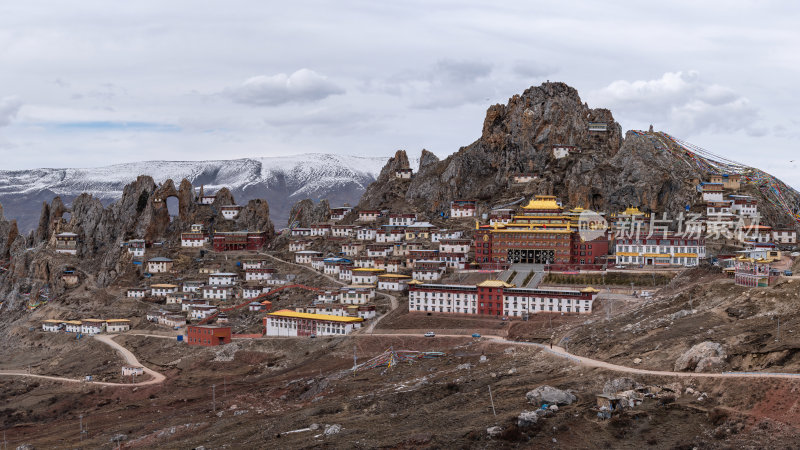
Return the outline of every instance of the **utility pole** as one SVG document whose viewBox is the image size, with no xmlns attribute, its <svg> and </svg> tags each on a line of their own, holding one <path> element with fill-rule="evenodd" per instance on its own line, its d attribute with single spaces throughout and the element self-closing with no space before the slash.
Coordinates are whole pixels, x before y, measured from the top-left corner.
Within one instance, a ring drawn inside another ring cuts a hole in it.
<svg viewBox="0 0 800 450">
<path fill-rule="evenodd" d="M 225 377 L 223 378 L 224 388 L 224 396 L 227 396 L 227 385 L 226 381 L 227 377 Z"/>
<path fill-rule="evenodd" d="M 490 398 L 490 400 L 494 416 L 496 417 L 496 412 L 491 389 L 491 388 L 490 384 L 488 387 Z"/>
<path fill-rule="evenodd" d="M 214 413 L 216 412 L 215 403 L 215 385 L 216 384 L 212 385 L 212 408 Z"/>
<path fill-rule="evenodd" d="M 79 415 L 79 431 L 80 439 L 82 442 L 84 432 L 82 423 L 83 415 Z"/>
</svg>

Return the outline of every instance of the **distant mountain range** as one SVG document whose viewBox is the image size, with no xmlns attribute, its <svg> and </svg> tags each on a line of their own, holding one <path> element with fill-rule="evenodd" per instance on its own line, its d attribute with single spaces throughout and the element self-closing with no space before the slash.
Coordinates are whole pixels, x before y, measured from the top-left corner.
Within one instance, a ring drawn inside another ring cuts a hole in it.
<svg viewBox="0 0 800 450">
<path fill-rule="evenodd" d="M 237 202 L 243 204 L 254 198 L 265 198 L 270 206 L 270 215 L 276 228 L 285 227 L 292 204 L 307 197 L 315 200 L 328 199 L 333 207 L 344 203 L 357 204 L 365 188 L 376 179 L 388 157 L 362 157 L 315 153 L 290 156 L 208 161 L 150 161 L 120 164 L 97 168 L 75 169 L 40 169 L 0 171 L 0 201 L 8 219 L 17 219 L 20 231 L 27 232 L 37 227 L 42 203 L 59 195 L 66 204 L 85 191 L 107 204 L 121 197 L 123 187 L 141 175 L 150 175 L 158 183 L 171 179 L 177 184 L 185 177 L 195 186 L 203 185 L 206 193 L 212 193 L 223 187 L 229 187 Z"/>
</svg>

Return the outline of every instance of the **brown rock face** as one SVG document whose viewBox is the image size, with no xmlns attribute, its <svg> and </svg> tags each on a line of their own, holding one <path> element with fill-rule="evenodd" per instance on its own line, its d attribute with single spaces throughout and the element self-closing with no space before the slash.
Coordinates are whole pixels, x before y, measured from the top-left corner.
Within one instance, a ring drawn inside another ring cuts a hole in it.
<svg viewBox="0 0 800 450">
<path fill-rule="evenodd" d="M 13 220 L 9 221 L 5 219 L 2 207 L 0 204 L 0 261 L 8 260 L 10 256 L 12 246 L 15 240 L 20 236 L 18 230 L 16 221 Z"/>
<path fill-rule="evenodd" d="M 327 200 L 322 200 L 316 204 L 310 199 L 305 199 L 296 203 L 292 207 L 287 225 L 290 226 L 296 221 L 299 227 L 307 227 L 314 223 L 320 223 L 327 222 L 330 214 L 330 208 Z"/>
<path fill-rule="evenodd" d="M 232 205 L 236 204 L 234 198 L 232 194 L 228 188 L 224 187 L 219 190 L 216 194 L 216 196 L 212 206 L 217 208 L 221 206 Z"/>
<path fill-rule="evenodd" d="M 367 188 L 359 203 L 359 208 L 365 209 L 380 208 L 389 208 L 396 211 L 404 211 L 411 208 L 406 199 L 406 193 L 409 187 L 409 180 L 405 180 L 396 178 L 395 173 L 398 169 L 410 168 L 408 157 L 404 150 L 398 150 L 393 158 L 392 156 L 383 168 L 377 180 Z M 431 156 L 436 156 L 424 149 L 422 163 L 431 164 Z"/>
<path fill-rule="evenodd" d="M 419 165 L 419 172 L 421 172 L 429 166 L 434 165 L 440 161 L 440 159 L 436 155 L 426 149 L 422 149 Z"/>
<path fill-rule="evenodd" d="M 250 201 L 242 210 L 236 220 L 236 224 L 239 230 L 264 231 L 267 233 L 267 239 L 272 239 L 274 236 L 274 226 L 269 216 L 269 206 L 265 199 L 255 199 Z"/>
<path fill-rule="evenodd" d="M 183 179 L 178 190 L 170 179 L 158 187 L 150 176 L 139 176 L 136 181 L 125 186 L 122 197 L 116 202 L 105 208 L 99 200 L 87 194 L 77 196 L 69 209 L 57 198 L 43 206 L 38 229 L 31 234 L 30 243 L 18 233 L 15 221 L 5 221 L 0 208 L 0 261 L 10 259 L 9 270 L 0 274 L 0 299 L 5 295 L 18 299 L 20 293 L 31 292 L 47 284 L 54 295 L 62 295 L 66 289 L 60 277 L 65 264 L 74 266 L 81 272 L 89 275 L 91 288 L 101 288 L 110 285 L 118 276 L 133 268 L 120 245 L 127 239 L 141 238 L 152 241 L 177 241 L 181 232 L 187 230 L 190 225 L 197 222 L 208 224 L 212 229 L 219 216 L 217 206 L 234 204 L 230 190 L 220 189 L 215 205 L 200 207 L 194 203 L 194 187 Z M 274 235 L 274 228 L 269 216 L 269 206 L 265 200 L 251 200 L 243 209 L 236 221 L 217 221 L 228 230 L 265 230 L 270 240 Z M 64 230 L 78 234 L 77 257 L 56 254 L 52 248 L 55 234 Z M 178 198 L 178 216 L 170 217 L 166 201 L 171 197 Z M 25 251 L 29 245 L 34 247 L 34 251 Z"/>
<path fill-rule="evenodd" d="M 405 204 L 419 212 L 437 213 L 448 211 L 450 201 L 456 199 L 476 199 L 489 206 L 536 193 L 557 195 L 569 205 L 616 212 L 632 205 L 650 212 L 665 212 L 675 215 L 699 200 L 692 179 L 704 179 L 705 175 L 661 147 L 654 140 L 629 132 L 623 141 L 621 129 L 608 109 L 592 109 L 582 102 L 576 90 L 563 83 L 543 83 L 509 99 L 506 105 L 495 105 L 488 108 L 480 138 L 441 161 L 424 150 L 419 169 L 410 182 L 403 183 L 387 176 L 401 160 L 400 154 L 388 162 L 378 180 L 367 188 L 359 204 L 360 208 L 380 209 L 384 208 L 401 209 Z M 513 174 L 521 172 L 537 174 L 535 181 L 524 186 L 511 186 Z M 554 153 L 553 146 L 571 146 L 580 150 L 564 156 Z M 780 212 L 762 198 L 766 215 L 781 216 Z M 589 131 L 589 123 L 606 124 L 607 131 Z M 788 217 L 784 215 L 777 223 L 787 223 Z M 756 189 L 752 194 L 758 197 L 762 194 Z"/>
<path fill-rule="evenodd" d="M 481 136 L 478 140 L 442 161 L 429 152 L 423 151 L 419 170 L 410 183 L 402 184 L 382 176 L 397 163 L 391 160 L 378 180 L 367 189 L 359 206 L 375 208 L 398 203 L 400 198 L 419 211 L 440 212 L 447 209 L 451 200 L 459 198 L 472 198 L 489 201 L 508 188 L 512 174 L 519 172 L 538 172 L 544 186 L 563 190 L 564 184 L 562 173 L 573 165 L 554 158 L 552 150 L 553 145 L 567 145 L 582 148 L 581 156 L 597 162 L 610 160 L 618 151 L 621 144 L 621 130 L 609 111 L 604 109 L 591 109 L 582 102 L 576 90 L 562 83 L 546 83 L 512 97 L 506 105 L 494 105 L 488 109 Z M 590 121 L 607 123 L 608 131 L 601 133 L 590 132 L 588 128 Z"/>
</svg>

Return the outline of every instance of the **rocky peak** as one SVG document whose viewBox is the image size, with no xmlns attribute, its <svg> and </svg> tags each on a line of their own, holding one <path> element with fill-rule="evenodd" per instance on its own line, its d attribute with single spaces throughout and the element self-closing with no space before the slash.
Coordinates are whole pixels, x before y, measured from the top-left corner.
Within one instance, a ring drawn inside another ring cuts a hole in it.
<svg viewBox="0 0 800 450">
<path fill-rule="evenodd" d="M 388 160 L 376 181 L 369 186 L 363 195 L 359 204 L 359 208 L 375 208 L 382 207 L 389 208 L 396 211 L 402 211 L 410 209 L 404 197 L 409 181 L 404 179 L 400 179 L 395 176 L 396 170 L 410 168 L 410 164 L 405 150 L 398 150 L 395 155 Z M 431 157 L 424 154 L 429 152 L 424 150 L 423 153 L 427 163 L 430 164 Z"/>
<path fill-rule="evenodd" d="M 237 227 L 241 230 L 244 229 L 254 231 L 265 231 L 267 234 L 267 239 L 272 239 L 274 235 L 274 226 L 269 215 L 270 210 L 267 201 L 262 199 L 254 199 L 249 201 L 247 205 L 242 210 L 236 220 Z"/>
<path fill-rule="evenodd" d="M 421 172 L 426 168 L 435 164 L 439 162 L 440 160 L 435 154 L 425 149 L 422 149 L 421 155 L 419 163 L 419 172 Z"/>
<path fill-rule="evenodd" d="M 212 205 L 216 208 L 221 206 L 234 205 L 235 201 L 233 196 L 231 192 L 227 187 L 222 187 L 216 194 L 215 199 Z"/>
<path fill-rule="evenodd" d="M 366 190 L 359 206 L 373 208 L 390 207 L 399 209 L 408 204 L 417 211 L 437 213 L 447 210 L 450 200 L 461 198 L 474 198 L 480 200 L 492 200 L 508 190 L 513 173 L 532 172 L 542 174 L 533 191 L 547 193 L 563 190 L 564 180 L 562 174 L 583 159 L 591 160 L 595 164 L 605 161 L 618 152 L 622 142 L 621 128 L 607 109 L 590 109 L 580 98 L 576 90 L 563 83 L 545 83 L 540 86 L 528 88 L 523 94 L 511 97 L 505 105 L 498 104 L 487 108 L 481 138 L 441 161 L 428 151 L 423 152 L 419 171 L 410 182 L 400 183 L 392 177 L 387 177 L 392 161 L 385 167 L 381 177 Z M 567 159 L 557 158 L 551 149 L 558 145 L 573 146 L 582 152 Z M 588 131 L 590 122 L 602 122 L 608 129 L 604 132 Z M 585 165 L 581 170 L 590 170 Z"/>
<path fill-rule="evenodd" d="M 623 140 L 622 129 L 608 109 L 588 107 L 574 88 L 559 82 L 549 82 L 525 90 L 522 94 L 512 96 L 505 105 L 499 104 L 488 107 L 480 139 L 440 161 L 427 151 L 423 151 L 419 172 L 408 182 L 399 183 L 396 179 L 383 176 L 367 188 L 359 205 L 363 208 L 403 210 L 408 207 L 419 213 L 446 213 L 453 199 L 476 199 L 485 207 L 539 194 L 557 195 L 568 205 L 616 212 L 633 205 L 649 212 L 667 212 L 673 217 L 699 200 L 692 181 L 706 176 L 663 147 L 655 140 L 630 131 Z M 763 201 L 769 224 L 786 219 L 768 202 Z M 533 181 L 523 184 L 513 184 L 514 174 L 521 172 L 535 175 Z M 759 189 L 754 189 L 753 195 L 760 196 Z M 388 163 L 382 175 L 390 170 Z"/>
<path fill-rule="evenodd" d="M 290 226 L 295 222 L 301 227 L 307 227 L 314 223 L 327 222 L 330 214 L 330 208 L 327 200 L 322 200 L 315 205 L 312 199 L 305 199 L 298 202 L 292 207 L 290 216 L 287 225 Z"/>
<path fill-rule="evenodd" d="M 2 205 L 0 205 L 0 260 L 5 260 L 9 258 L 12 245 L 19 236 L 16 220 L 6 220 L 3 213 Z"/>
</svg>

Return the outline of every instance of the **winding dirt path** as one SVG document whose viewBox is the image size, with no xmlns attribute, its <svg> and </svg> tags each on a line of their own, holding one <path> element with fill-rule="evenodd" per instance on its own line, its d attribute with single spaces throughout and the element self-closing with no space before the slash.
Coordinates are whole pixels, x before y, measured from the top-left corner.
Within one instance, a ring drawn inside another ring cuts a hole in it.
<svg viewBox="0 0 800 450">
<path fill-rule="evenodd" d="M 537 343 L 511 341 L 499 336 L 485 335 L 481 337 L 493 342 L 508 345 L 538 347 L 550 355 L 564 359 L 583 366 L 598 368 L 619 372 L 632 374 L 687 378 L 767 378 L 800 379 L 800 374 L 796 373 L 761 372 L 733 372 L 711 373 L 680 372 L 652 370 L 623 366 L 570 353 L 562 347 L 554 345 L 551 349 L 549 345 Z M 422 337 L 417 333 L 375 333 L 370 336 L 393 337 L 391 336 L 411 336 Z M 459 337 L 466 338 L 471 336 L 464 334 L 437 334 L 436 337 Z"/>
<path fill-rule="evenodd" d="M 82 379 L 78 379 L 45 375 L 30 374 L 26 371 L 20 370 L 0 370 L 0 376 L 20 376 L 66 382 L 92 384 L 106 386 L 117 386 L 132 387 L 159 384 L 165 381 L 166 377 L 162 374 L 146 367 L 141 364 L 132 352 L 112 339 L 117 335 L 96 335 L 92 337 L 109 346 L 119 353 L 128 365 L 139 367 L 143 367 L 144 372 L 150 375 L 151 379 L 144 381 L 132 383 L 125 383 L 94 381 L 86 381 Z"/>
</svg>

